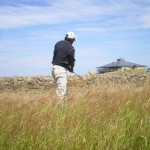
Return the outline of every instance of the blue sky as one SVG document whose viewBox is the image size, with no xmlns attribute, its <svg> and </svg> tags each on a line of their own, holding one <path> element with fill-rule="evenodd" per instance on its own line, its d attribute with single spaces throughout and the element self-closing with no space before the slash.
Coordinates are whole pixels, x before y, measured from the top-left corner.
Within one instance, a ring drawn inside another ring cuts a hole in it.
<svg viewBox="0 0 150 150">
<path fill-rule="evenodd" d="M 0 3 L 0 76 L 24 76 L 47 75 L 51 75 L 51 62 L 53 55 L 53 51 L 55 43 L 60 40 L 63 40 L 66 32 L 71 31 L 75 33 L 77 41 L 73 45 L 76 50 L 75 57 L 76 55 L 76 64 L 74 69 L 77 74 L 85 74 L 89 72 L 96 72 L 96 67 L 108 64 L 119 58 L 123 58 L 127 61 L 144 65 L 150 67 L 150 0 L 75 0 L 68 1 L 64 0 L 7 0 L 3 1 L 1 0 Z"/>
</svg>

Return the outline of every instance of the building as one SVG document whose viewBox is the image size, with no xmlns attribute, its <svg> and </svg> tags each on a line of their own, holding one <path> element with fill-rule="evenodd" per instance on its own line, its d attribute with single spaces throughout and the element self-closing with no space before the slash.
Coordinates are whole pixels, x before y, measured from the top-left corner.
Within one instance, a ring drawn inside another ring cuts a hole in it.
<svg viewBox="0 0 150 150">
<path fill-rule="evenodd" d="M 118 59 L 117 60 L 117 61 L 111 63 L 100 67 L 97 67 L 97 73 L 114 72 L 112 71 L 122 70 L 122 71 L 126 70 L 141 69 L 146 69 L 147 66 L 134 63 L 125 61 L 124 59 L 120 58 Z"/>
</svg>

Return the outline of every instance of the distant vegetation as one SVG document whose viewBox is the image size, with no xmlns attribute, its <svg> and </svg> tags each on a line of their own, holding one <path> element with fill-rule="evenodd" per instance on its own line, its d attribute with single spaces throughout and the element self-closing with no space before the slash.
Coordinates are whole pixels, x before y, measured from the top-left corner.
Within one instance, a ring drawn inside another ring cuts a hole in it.
<svg viewBox="0 0 150 150">
<path fill-rule="evenodd" d="M 146 150 L 150 149 L 150 83 L 147 81 L 142 84 L 128 83 L 123 84 L 114 82 L 102 84 L 97 81 L 92 84 L 82 83 L 79 87 L 75 80 L 70 81 L 67 94 L 67 98 L 65 103 L 59 103 L 55 94 L 55 90 L 53 87 L 49 90 L 35 90 L 8 92 L 0 92 L 0 150 L 126 150 L 130 149 L 135 150 Z"/>
</svg>

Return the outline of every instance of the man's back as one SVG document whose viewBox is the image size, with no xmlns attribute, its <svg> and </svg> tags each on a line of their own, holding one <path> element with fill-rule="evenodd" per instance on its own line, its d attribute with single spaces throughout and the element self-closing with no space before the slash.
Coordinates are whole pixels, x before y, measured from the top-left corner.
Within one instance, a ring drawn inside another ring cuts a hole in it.
<svg viewBox="0 0 150 150">
<path fill-rule="evenodd" d="M 52 62 L 53 65 L 59 65 L 64 67 L 67 68 L 69 61 L 75 61 L 74 56 L 74 52 L 75 52 L 74 48 L 68 41 L 64 40 L 57 42 L 54 49 L 54 54 Z"/>
</svg>

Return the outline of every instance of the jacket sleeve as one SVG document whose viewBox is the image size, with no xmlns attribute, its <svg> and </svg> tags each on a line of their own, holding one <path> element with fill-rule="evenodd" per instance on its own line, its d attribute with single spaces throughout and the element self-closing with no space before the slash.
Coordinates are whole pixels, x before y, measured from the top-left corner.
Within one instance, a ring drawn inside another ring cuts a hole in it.
<svg viewBox="0 0 150 150">
<path fill-rule="evenodd" d="M 75 60 L 74 56 L 75 54 L 75 50 L 73 49 L 68 56 L 68 58 L 69 60 L 67 69 L 71 72 L 73 72 L 73 69 L 75 64 Z"/>
<path fill-rule="evenodd" d="M 69 62 L 75 62 L 75 49 L 73 48 L 70 52 L 68 56 Z"/>
</svg>

